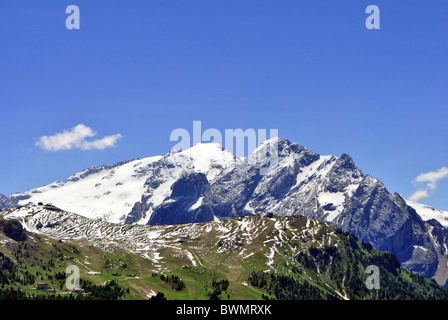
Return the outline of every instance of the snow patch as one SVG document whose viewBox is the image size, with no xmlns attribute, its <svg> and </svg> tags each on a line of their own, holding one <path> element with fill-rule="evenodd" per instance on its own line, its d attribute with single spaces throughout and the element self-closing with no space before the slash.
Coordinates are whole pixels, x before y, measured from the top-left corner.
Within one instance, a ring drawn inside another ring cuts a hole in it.
<svg viewBox="0 0 448 320">
<path fill-rule="evenodd" d="M 321 206 L 324 206 L 332 204 L 332 210 L 324 210 L 325 214 L 327 212 L 326 221 L 332 221 L 342 212 L 343 208 L 343 204 L 345 200 L 345 196 L 344 193 L 340 192 L 333 193 L 331 192 L 321 192 L 318 196 L 318 200 Z"/>
<path fill-rule="evenodd" d="M 424 221 L 427 221 L 433 219 L 437 220 L 437 221 L 443 225 L 443 226 L 448 227 L 448 211 L 444 211 L 435 209 L 429 206 L 412 201 L 406 199 L 406 203 L 410 206 L 416 210 L 416 211 Z"/>
<path fill-rule="evenodd" d="M 205 197 L 200 197 L 188 210 L 188 211 L 192 211 L 198 208 L 202 205 L 203 199 Z"/>
</svg>

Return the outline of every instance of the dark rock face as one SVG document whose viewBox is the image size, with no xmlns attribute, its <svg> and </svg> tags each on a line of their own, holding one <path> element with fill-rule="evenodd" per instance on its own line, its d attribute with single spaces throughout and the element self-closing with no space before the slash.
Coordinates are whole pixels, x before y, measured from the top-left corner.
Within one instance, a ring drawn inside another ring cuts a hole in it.
<svg viewBox="0 0 448 320">
<path fill-rule="evenodd" d="M 362 240 L 372 243 L 379 250 L 393 252 L 404 266 L 422 276 L 430 277 L 435 274 L 438 264 L 438 259 L 423 221 L 413 208 L 409 207 L 398 194 L 390 194 L 381 182 L 368 176 L 359 187 L 337 222 L 344 229 L 353 233 Z M 415 254 L 415 246 L 426 248 L 428 250 Z"/>
<path fill-rule="evenodd" d="M 447 249 L 448 229 L 440 224 L 437 220 L 432 219 L 425 222 L 427 233 L 431 235 L 432 242 L 432 246 L 439 260 L 438 266 L 434 276 L 432 277 L 440 284 L 446 284 L 443 286 L 448 287 L 447 281 L 448 279 L 448 255 Z M 427 251 L 425 247 L 421 247 L 415 254 L 424 255 Z M 411 262 L 416 259 L 410 259 Z M 412 268 L 412 266 L 408 269 Z"/>
<path fill-rule="evenodd" d="M 404 208 L 400 208 L 393 197 L 380 182 L 372 177 L 368 176 L 361 182 L 354 195 L 346 205 L 342 213 L 336 223 L 340 225 L 343 229 L 353 233 L 362 240 L 374 243 L 379 250 L 383 250 L 390 249 L 391 244 L 389 238 L 400 230 L 404 223 L 410 218 L 408 213 L 403 211 Z"/>
<path fill-rule="evenodd" d="M 205 205 L 201 205 L 200 207 L 193 210 L 188 210 L 188 206 L 194 204 L 194 202 L 188 203 L 181 201 L 177 201 L 169 204 L 162 204 L 154 213 L 148 224 L 152 225 L 159 224 L 173 224 L 172 222 L 176 221 L 180 221 L 180 223 L 205 222 L 213 220 L 213 212 L 210 206 Z"/>
<path fill-rule="evenodd" d="M 145 186 L 147 190 L 146 194 L 142 195 L 141 201 L 139 201 L 134 204 L 132 209 L 125 219 L 125 224 L 131 224 L 136 223 L 142 219 L 147 218 L 147 215 L 151 214 L 152 206 L 148 201 L 151 195 L 151 191 L 156 189 L 165 182 L 164 177 L 161 176 L 161 173 L 164 167 L 169 167 L 172 165 L 166 162 L 168 155 L 160 161 L 158 161 L 147 166 L 146 170 L 148 175 L 151 176 L 145 181 Z"/>
<path fill-rule="evenodd" d="M 146 216 L 145 213 L 148 211 L 149 207 L 145 201 L 139 201 L 134 204 L 132 209 L 128 215 L 127 215 L 125 220 L 125 224 L 132 224 L 137 222 Z"/>
<path fill-rule="evenodd" d="M 179 178 L 171 187 L 172 191 L 171 198 L 181 198 L 196 199 L 210 188 L 205 174 L 201 173 L 192 172 L 190 173 L 186 173 Z"/>
<path fill-rule="evenodd" d="M 0 222 L 0 227 L 5 235 L 12 239 L 16 241 L 24 241 L 27 239 L 27 235 L 20 222 L 16 220 L 3 220 L 1 221 Z"/>
<path fill-rule="evenodd" d="M 172 192 L 169 200 L 163 203 L 155 209 L 148 223 L 149 225 L 160 224 L 166 224 L 187 223 L 212 221 L 214 218 L 213 211 L 208 202 L 210 198 L 210 186 L 204 173 L 188 172 L 182 175 L 171 187 Z"/>
<path fill-rule="evenodd" d="M 248 215 L 249 213 L 244 208 L 247 202 L 251 197 L 261 178 L 258 171 L 256 169 L 246 165 L 241 165 L 222 177 L 217 179 L 211 186 L 211 201 L 215 215 L 220 218 L 224 218 L 231 217 Z M 235 181 L 240 181 L 243 183 L 235 184 Z"/>
<path fill-rule="evenodd" d="M 361 170 L 357 169 L 351 157 L 345 154 L 338 158 L 333 166 L 330 170 L 328 174 L 328 182 L 326 185 L 326 190 L 333 193 L 340 192 L 344 190 L 351 182 L 357 180 L 363 176 Z"/>
</svg>

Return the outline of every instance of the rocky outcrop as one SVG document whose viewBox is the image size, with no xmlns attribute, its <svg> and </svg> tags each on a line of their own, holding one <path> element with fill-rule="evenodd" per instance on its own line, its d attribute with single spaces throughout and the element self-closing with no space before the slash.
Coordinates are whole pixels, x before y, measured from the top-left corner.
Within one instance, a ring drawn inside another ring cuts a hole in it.
<svg viewBox="0 0 448 320">
<path fill-rule="evenodd" d="M 8 197 L 2 194 L 0 194 L 0 210 L 5 210 L 16 207 L 17 206 L 19 201 L 16 197 L 10 196 Z"/>
<path fill-rule="evenodd" d="M 22 225 L 19 221 L 15 220 L 0 220 L 0 231 L 1 231 L 7 236 L 12 239 L 16 241 L 23 241 L 27 240 L 27 236 L 25 231 Z"/>
<path fill-rule="evenodd" d="M 171 187 L 171 194 L 169 199 L 165 201 L 155 209 L 148 223 L 149 225 L 160 224 L 171 224 L 212 221 L 214 218 L 213 210 L 209 203 L 210 195 L 210 186 L 204 173 L 192 172 L 185 172 Z"/>
</svg>

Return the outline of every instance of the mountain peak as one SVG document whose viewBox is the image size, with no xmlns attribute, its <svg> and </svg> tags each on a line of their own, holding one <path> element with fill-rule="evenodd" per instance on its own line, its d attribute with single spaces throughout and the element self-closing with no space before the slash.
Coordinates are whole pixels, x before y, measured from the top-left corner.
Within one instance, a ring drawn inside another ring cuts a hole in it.
<svg viewBox="0 0 448 320">
<path fill-rule="evenodd" d="M 409 200 L 405 200 L 408 205 L 415 209 L 417 213 L 424 221 L 428 221 L 432 219 L 435 219 L 444 226 L 448 228 L 448 211 L 440 210 L 434 208 L 430 206 L 413 201 Z"/>
<path fill-rule="evenodd" d="M 213 154 L 220 154 L 223 152 L 228 152 L 219 143 L 215 143 L 211 142 L 209 143 L 198 143 L 191 147 L 187 149 L 180 152 L 182 154 L 187 155 L 208 154 L 208 155 Z"/>
<path fill-rule="evenodd" d="M 288 140 L 282 139 L 278 137 L 273 137 L 262 142 L 252 151 L 251 155 L 259 153 L 261 150 L 263 153 L 266 148 L 270 148 L 277 147 L 280 151 L 284 146 L 288 146 L 291 144 Z"/>
<path fill-rule="evenodd" d="M 171 161 L 173 161 L 177 166 L 182 167 L 186 164 L 196 171 L 208 174 L 213 168 L 225 168 L 236 164 L 237 158 L 233 156 L 233 154 L 225 149 L 219 143 L 198 143 L 192 147 L 183 151 L 170 155 Z M 208 178 L 212 178 L 209 174 Z"/>
<path fill-rule="evenodd" d="M 351 170 L 356 168 L 355 164 L 352 158 L 348 154 L 344 153 L 337 159 L 337 164 L 342 168 Z"/>
</svg>

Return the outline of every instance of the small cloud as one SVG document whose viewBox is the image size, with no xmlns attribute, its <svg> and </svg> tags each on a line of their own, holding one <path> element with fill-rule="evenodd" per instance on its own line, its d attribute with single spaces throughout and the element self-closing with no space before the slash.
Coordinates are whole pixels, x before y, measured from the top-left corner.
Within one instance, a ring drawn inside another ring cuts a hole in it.
<svg viewBox="0 0 448 320">
<path fill-rule="evenodd" d="M 435 171 L 431 171 L 426 173 L 422 173 L 415 178 L 413 182 L 415 186 L 416 184 L 426 183 L 425 188 L 415 191 L 409 198 L 409 200 L 419 202 L 425 199 L 430 196 L 430 192 L 436 190 L 437 186 L 437 182 L 441 179 L 448 177 L 448 168 L 443 167 Z"/>
<path fill-rule="evenodd" d="M 110 147 L 114 147 L 116 145 L 116 141 L 122 137 L 121 134 L 116 134 L 99 139 L 89 141 L 85 139 L 96 136 L 96 133 L 89 127 L 79 123 L 77 126 L 69 130 L 65 130 L 61 133 L 57 133 L 51 136 L 41 136 L 35 143 L 36 146 L 46 151 L 56 151 L 76 149 L 85 150 L 103 150 Z"/>
<path fill-rule="evenodd" d="M 423 174 L 418 175 L 414 181 L 415 183 L 419 183 L 428 182 L 427 187 L 431 189 L 431 190 L 435 190 L 437 186 L 436 185 L 437 181 L 448 176 L 448 168 L 444 167 L 443 167 L 439 169 L 439 170 L 426 173 L 421 173 Z"/>
<path fill-rule="evenodd" d="M 419 202 L 429 197 L 428 190 L 422 189 L 420 189 L 413 193 L 409 198 L 409 200 L 417 202 Z"/>
</svg>

